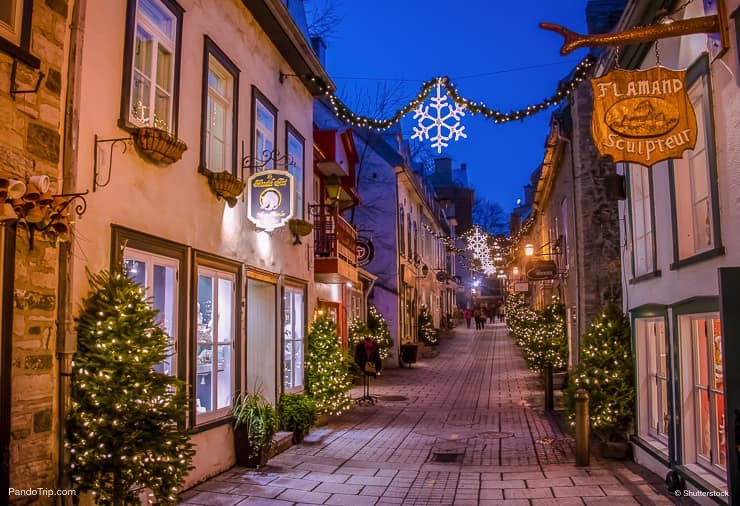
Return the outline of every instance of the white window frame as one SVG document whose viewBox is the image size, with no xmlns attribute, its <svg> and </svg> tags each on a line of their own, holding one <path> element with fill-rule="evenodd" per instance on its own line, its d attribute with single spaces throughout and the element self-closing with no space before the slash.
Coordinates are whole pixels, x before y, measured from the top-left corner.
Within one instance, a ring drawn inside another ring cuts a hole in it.
<svg viewBox="0 0 740 506">
<path fill-rule="evenodd" d="M 209 276 L 215 281 L 213 305 L 212 309 L 213 317 L 211 360 L 211 388 L 210 393 L 212 410 L 200 413 L 196 403 L 196 426 L 217 419 L 222 418 L 231 411 L 232 400 L 236 391 L 237 350 L 236 346 L 238 332 L 236 327 L 237 323 L 236 313 L 238 302 L 236 298 L 237 282 L 238 278 L 236 273 L 222 270 L 212 267 L 199 264 L 196 269 L 196 289 L 195 300 L 199 300 L 198 287 L 200 276 Z M 230 389 L 228 405 L 219 408 L 215 407 L 219 398 L 218 367 L 219 347 L 231 346 Z M 227 280 L 232 283 L 231 302 L 232 312 L 226 316 L 219 312 L 220 307 L 218 284 L 218 280 Z M 196 352 L 191 360 L 196 372 L 195 377 L 194 394 L 197 400 L 197 393 L 198 383 L 203 380 L 200 373 L 205 373 L 205 370 L 200 371 L 199 364 L 198 322 L 199 315 L 195 315 L 196 323 Z M 227 316 L 231 318 L 231 334 L 228 341 L 222 340 L 218 334 L 219 318 Z"/>
<path fill-rule="evenodd" d="M 304 380 L 305 374 L 306 340 L 306 293 L 304 287 L 284 286 L 284 295 L 285 303 L 284 309 L 286 313 L 290 310 L 289 321 L 284 314 L 283 329 L 283 357 L 284 369 L 288 359 L 287 355 L 290 354 L 290 363 L 293 364 L 291 371 L 291 376 L 289 379 L 284 376 L 288 372 L 284 370 L 283 381 L 283 387 L 286 392 L 294 392 L 303 390 L 305 384 Z M 303 358 L 303 363 L 301 367 L 302 374 L 300 378 L 296 378 L 295 357 L 296 344 L 301 347 L 301 355 Z M 296 315 L 296 310 L 295 295 L 300 295 L 300 322 Z M 290 308 L 287 304 L 287 300 L 290 296 Z M 290 335 L 285 331 L 289 329 Z M 295 337 L 300 335 L 300 339 Z"/>
<path fill-rule="evenodd" d="M 649 275 L 656 271 L 655 236 L 652 182 L 652 169 L 638 164 L 625 164 L 625 172 L 629 181 L 630 240 L 632 257 L 632 272 L 633 278 Z"/>
<path fill-rule="evenodd" d="M 176 107 L 175 101 L 177 81 L 176 70 L 176 63 L 178 56 L 178 34 L 180 19 L 177 14 L 171 10 L 167 3 L 157 0 L 144 0 L 155 4 L 170 16 L 173 24 L 172 38 L 160 30 L 153 21 L 146 17 L 140 8 L 140 0 L 136 0 L 135 21 L 131 35 L 133 44 L 131 61 L 126 63 L 130 65 L 129 102 L 128 121 L 137 126 L 150 126 L 174 133 L 174 111 Z M 135 65 L 137 47 L 137 34 L 140 27 L 152 37 L 151 72 L 150 76 L 141 75 L 150 81 L 149 100 L 149 106 L 140 105 L 135 103 L 136 89 L 135 85 L 137 72 Z M 157 82 L 157 66 L 158 50 L 160 45 L 171 54 L 170 70 L 170 89 L 162 89 Z M 163 92 L 169 99 L 169 106 L 166 118 L 154 118 L 154 111 L 156 99 L 158 90 Z"/>
<path fill-rule="evenodd" d="M 154 288 L 151 282 L 153 278 L 154 264 L 174 269 L 175 274 L 174 278 L 173 293 L 169 294 L 173 297 L 173 306 L 170 325 L 171 330 L 167 330 L 167 325 L 163 326 L 170 339 L 170 348 L 171 352 L 169 358 L 170 371 L 165 373 L 171 376 L 178 377 L 178 371 L 177 365 L 178 359 L 178 346 L 179 338 L 178 334 L 179 312 L 179 269 L 180 263 L 177 259 L 154 254 L 133 248 L 125 247 L 123 251 L 123 261 L 132 260 L 142 262 L 146 265 L 145 281 L 145 288 L 147 297 L 154 300 Z"/>
<path fill-rule="evenodd" d="M 305 140 L 291 124 L 286 121 L 286 152 L 291 163 L 288 168 L 289 172 L 294 175 L 295 187 L 295 209 L 294 213 L 296 218 L 303 219 L 305 211 L 305 193 L 304 189 L 305 185 Z M 291 139 L 295 140 L 300 146 L 300 153 L 295 153 L 291 148 Z"/>
<path fill-rule="evenodd" d="M 727 430 L 727 418 L 725 414 L 725 428 L 721 429 L 715 417 L 717 402 L 717 395 L 725 395 L 724 391 L 714 388 L 711 383 L 706 387 L 697 385 L 697 358 L 695 322 L 699 320 L 719 320 L 720 316 L 718 312 L 681 314 L 678 318 L 679 331 L 682 350 L 682 372 L 681 370 L 683 396 L 682 415 L 684 420 L 683 431 L 684 460 L 686 464 L 693 465 L 721 479 L 726 476 L 726 466 L 718 465 L 718 438 L 721 430 Z M 700 454 L 700 421 L 699 396 L 701 391 L 709 391 L 710 435 L 710 460 Z M 719 337 L 707 332 L 707 338 L 709 342 L 707 362 L 710 382 L 713 377 L 709 368 L 713 362 L 711 358 L 713 350 L 713 337 Z M 725 451 L 727 456 L 727 442 L 725 438 Z"/>
<path fill-rule="evenodd" d="M 265 161 L 265 155 L 275 151 L 277 144 L 277 109 L 255 88 L 253 88 L 253 143 L 252 156 L 254 160 L 259 162 L 261 170 L 273 170 L 275 161 L 271 158 Z M 272 128 L 271 130 L 263 123 L 259 119 L 259 109 L 263 110 L 272 117 Z M 272 146 L 272 149 L 266 149 L 264 145 L 261 146 L 259 141 L 260 135 L 269 140 Z"/>
<path fill-rule="evenodd" d="M 670 407 L 668 402 L 670 393 L 668 369 L 669 365 L 668 356 L 669 351 L 666 339 L 666 323 L 664 317 L 637 317 L 634 321 L 636 333 L 636 344 L 638 355 L 638 398 L 640 413 L 638 424 L 639 435 L 644 439 L 657 443 L 660 450 L 667 455 L 668 436 L 670 420 Z M 665 401 L 661 395 L 661 387 L 665 392 Z M 661 360 L 664 373 L 660 372 Z M 658 414 L 656 419 L 654 413 Z"/>
<path fill-rule="evenodd" d="M 217 172 L 227 171 L 231 173 L 233 165 L 232 155 L 233 143 L 233 90 L 234 86 L 232 74 L 210 53 L 209 60 L 208 75 L 206 79 L 207 88 L 206 143 L 206 161 L 208 169 Z M 215 107 L 219 107 L 223 110 L 222 123 L 223 139 L 219 139 L 214 132 L 215 120 Z M 223 163 L 219 168 L 213 162 L 214 144 L 217 140 L 221 142 L 220 150 Z M 210 75 L 224 81 L 225 95 L 210 85 Z"/>
</svg>

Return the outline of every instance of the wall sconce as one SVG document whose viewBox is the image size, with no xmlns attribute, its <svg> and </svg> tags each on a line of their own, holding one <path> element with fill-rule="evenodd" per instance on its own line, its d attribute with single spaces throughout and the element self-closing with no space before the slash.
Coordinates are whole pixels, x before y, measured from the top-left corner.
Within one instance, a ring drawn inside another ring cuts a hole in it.
<svg viewBox="0 0 740 506">
<path fill-rule="evenodd" d="M 512 274 L 515 276 L 518 276 L 520 273 L 518 266 L 514 266 L 512 270 Z"/>
<path fill-rule="evenodd" d="M 533 256 L 534 254 L 534 247 L 531 243 L 527 243 L 526 245 L 525 243 L 524 251 L 526 256 Z"/>
<path fill-rule="evenodd" d="M 354 200 L 350 194 L 346 191 L 342 185 L 339 177 L 335 175 L 330 175 L 325 181 L 324 185 L 327 197 L 326 204 L 333 205 L 337 205 L 339 209 L 343 209 L 349 207 L 354 204 Z"/>
</svg>

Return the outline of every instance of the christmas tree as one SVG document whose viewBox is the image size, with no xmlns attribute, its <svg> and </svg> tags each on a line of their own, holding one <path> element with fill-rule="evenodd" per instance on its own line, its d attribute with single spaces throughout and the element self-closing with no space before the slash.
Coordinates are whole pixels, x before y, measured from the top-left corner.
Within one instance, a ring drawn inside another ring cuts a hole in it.
<svg viewBox="0 0 740 506">
<path fill-rule="evenodd" d="M 139 504 L 138 489 L 147 488 L 159 504 L 175 504 L 177 493 L 190 467 L 193 451 L 184 423 L 187 406 L 185 384 L 174 377 L 155 372 L 153 368 L 170 354 L 168 335 L 156 322 L 157 311 L 153 309 L 142 288 L 124 274 L 102 272 L 90 276 L 91 292 L 83 302 L 82 311 L 75 320 L 77 325 L 78 349 L 74 359 L 71 386 L 71 407 L 67 420 L 67 447 L 70 453 L 71 476 L 78 490 L 91 493 L 100 504 Z"/>
<path fill-rule="evenodd" d="M 419 338 L 425 343 L 429 345 L 435 345 L 439 344 L 439 340 L 433 325 L 431 313 L 426 305 L 421 305 L 420 312 L 418 318 L 418 332 Z"/>
<path fill-rule="evenodd" d="M 628 430 L 633 420 L 634 402 L 633 373 L 629 322 L 617 305 L 609 304 L 597 316 L 591 324 L 582 342 L 579 364 L 568 389 L 569 404 L 572 417 L 575 409 L 574 395 L 577 389 L 583 388 L 589 392 L 589 414 L 592 428 L 610 437 L 618 436 Z"/>
<path fill-rule="evenodd" d="M 351 321 L 349 325 L 349 339 L 351 343 L 355 344 L 362 340 L 367 336 L 377 343 L 380 357 L 382 360 L 392 357 L 393 341 L 389 331 L 387 323 L 382 315 L 375 306 L 370 305 L 368 311 L 367 324 L 361 318 L 356 318 Z"/>
<path fill-rule="evenodd" d="M 351 399 L 347 393 L 351 387 L 351 380 L 340 346 L 334 322 L 328 316 L 320 316 L 312 323 L 308 336 L 308 348 L 305 371 L 307 392 L 314 399 L 318 414 L 339 414 L 348 409 L 351 404 Z"/>
</svg>

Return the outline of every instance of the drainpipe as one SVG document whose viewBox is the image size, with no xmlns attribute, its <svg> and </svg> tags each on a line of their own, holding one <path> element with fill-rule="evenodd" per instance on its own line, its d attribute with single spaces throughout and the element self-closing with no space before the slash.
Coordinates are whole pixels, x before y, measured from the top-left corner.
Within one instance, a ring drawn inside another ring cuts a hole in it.
<svg viewBox="0 0 740 506">
<path fill-rule="evenodd" d="M 64 447 L 66 427 L 65 422 L 69 405 L 72 358 L 76 348 L 76 338 L 73 327 L 71 293 L 72 284 L 74 229 L 71 229 L 72 241 L 59 244 L 58 272 L 57 337 L 56 346 L 59 372 L 57 390 L 57 432 L 58 456 L 57 489 L 71 488 L 68 470 L 68 456 Z M 71 3 L 72 10 L 69 19 L 69 46 L 66 89 L 64 103 L 64 130 L 62 162 L 62 171 L 63 177 L 62 192 L 67 193 L 76 191 L 76 183 L 79 128 L 80 77 L 82 52 L 84 17 L 87 0 L 79 0 Z M 61 499 L 64 503 L 71 504 L 71 498 Z"/>
</svg>

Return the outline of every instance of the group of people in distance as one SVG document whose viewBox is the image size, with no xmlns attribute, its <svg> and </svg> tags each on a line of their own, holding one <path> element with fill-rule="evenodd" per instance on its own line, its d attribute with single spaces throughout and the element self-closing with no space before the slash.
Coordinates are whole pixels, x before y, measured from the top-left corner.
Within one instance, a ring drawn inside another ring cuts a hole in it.
<svg viewBox="0 0 740 506">
<path fill-rule="evenodd" d="M 484 306 L 477 306 L 474 308 L 466 308 L 463 314 L 466 321 L 467 328 L 471 328 L 471 320 L 474 320 L 476 329 L 480 330 L 484 329 L 486 323 L 495 323 L 497 318 L 499 322 L 504 322 L 504 307 L 502 304 L 492 308 L 488 308 Z"/>
</svg>

